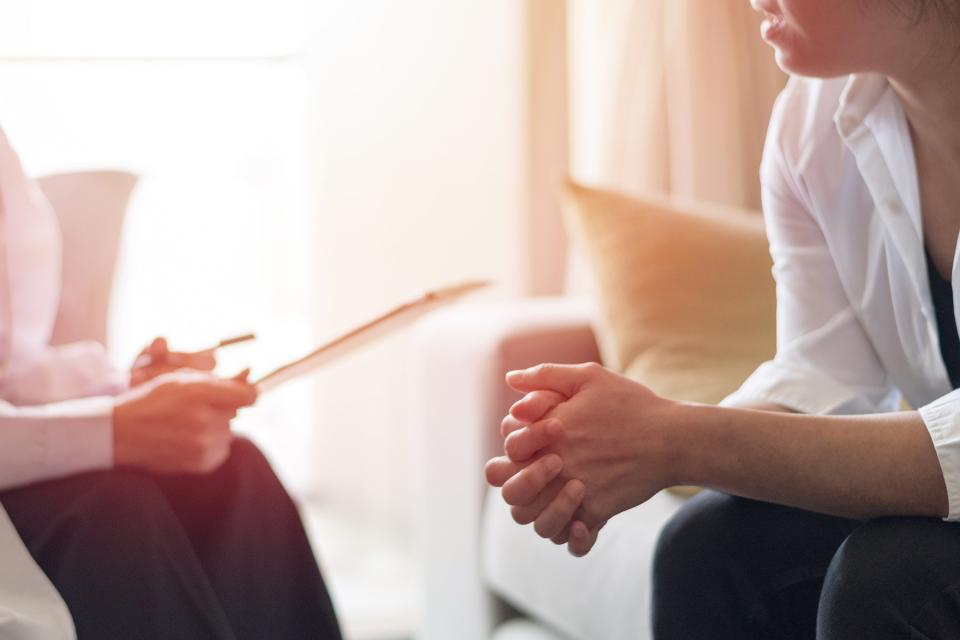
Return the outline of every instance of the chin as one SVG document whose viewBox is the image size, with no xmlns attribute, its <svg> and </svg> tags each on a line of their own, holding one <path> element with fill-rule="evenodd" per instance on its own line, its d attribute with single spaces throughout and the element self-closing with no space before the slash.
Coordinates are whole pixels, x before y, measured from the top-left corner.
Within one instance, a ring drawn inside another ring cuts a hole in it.
<svg viewBox="0 0 960 640">
<path fill-rule="evenodd" d="M 799 52 L 777 47 L 775 51 L 775 61 L 784 72 L 793 75 L 817 78 L 830 78 L 848 75 L 853 72 L 835 61 L 814 55 L 805 55 Z"/>
</svg>

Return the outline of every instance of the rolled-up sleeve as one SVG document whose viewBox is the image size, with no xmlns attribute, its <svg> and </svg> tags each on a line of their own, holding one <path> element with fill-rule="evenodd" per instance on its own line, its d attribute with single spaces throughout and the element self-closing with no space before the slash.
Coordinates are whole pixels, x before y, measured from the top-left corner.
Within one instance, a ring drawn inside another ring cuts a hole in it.
<svg viewBox="0 0 960 640">
<path fill-rule="evenodd" d="M 110 468 L 113 463 L 113 419 L 114 395 L 128 387 L 129 375 L 113 367 L 102 345 L 95 342 L 78 342 L 43 349 L 27 360 L 10 367 L 0 383 L 2 395 L 0 402 L 0 490 L 87 471 Z"/>
<path fill-rule="evenodd" d="M 0 490 L 81 472 L 112 467 L 113 458 L 112 427 L 113 398 L 108 396 L 97 396 L 35 406 L 16 406 L 0 401 Z"/>
<path fill-rule="evenodd" d="M 960 520 L 960 390 L 956 390 L 922 407 L 918 410 L 932 439 L 944 479 L 949 505 L 948 514 L 945 520 L 952 521 Z"/>
<path fill-rule="evenodd" d="M 773 264 L 777 303 L 777 349 L 774 359 L 761 365 L 740 388 L 720 403 L 727 406 L 772 403 L 808 414 L 861 414 L 896 410 L 900 399 L 848 299 L 822 229 L 807 201 L 799 181 L 786 164 L 773 130 L 765 149 L 761 172 L 763 211 Z"/>
</svg>

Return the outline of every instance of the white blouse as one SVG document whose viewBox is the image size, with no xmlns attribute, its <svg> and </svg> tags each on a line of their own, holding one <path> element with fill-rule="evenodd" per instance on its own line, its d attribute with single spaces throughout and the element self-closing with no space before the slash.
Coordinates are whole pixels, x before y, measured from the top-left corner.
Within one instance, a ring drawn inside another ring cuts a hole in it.
<svg viewBox="0 0 960 640">
<path fill-rule="evenodd" d="M 940 352 L 936 318 L 927 277 L 917 172 L 907 120 L 896 95 L 885 77 L 874 74 L 824 80 L 793 78 L 776 101 L 761 167 L 762 199 L 777 292 L 777 351 L 773 360 L 760 366 L 723 404 L 770 402 L 810 414 L 859 414 L 898 411 L 902 397 L 919 410 L 935 446 L 949 497 L 949 520 L 960 520 L 960 391 L 953 391 Z M 955 254 L 952 270 L 955 312 L 960 301 L 960 263 Z"/>
</svg>

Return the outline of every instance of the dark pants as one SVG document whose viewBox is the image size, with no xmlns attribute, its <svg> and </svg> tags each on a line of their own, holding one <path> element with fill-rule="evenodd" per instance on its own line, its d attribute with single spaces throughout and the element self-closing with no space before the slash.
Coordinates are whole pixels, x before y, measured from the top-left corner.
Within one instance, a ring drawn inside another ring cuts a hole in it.
<svg viewBox="0 0 960 640">
<path fill-rule="evenodd" d="M 655 640 L 817 639 L 821 640 L 960 639 L 960 525 L 927 518 L 886 518 L 867 521 L 849 520 L 707 491 L 693 498 L 663 529 L 655 555 L 653 585 L 653 623 Z"/>
<path fill-rule="evenodd" d="M 329 598 L 295 506 L 260 451 L 247 440 L 235 440 L 229 459 L 216 471 L 208 475 L 162 476 L 127 470 L 91 472 L 0 493 L 0 500 L 37 563 L 57 588 L 72 613 L 80 640 L 136 639 L 337 639 L 341 637 Z"/>
</svg>

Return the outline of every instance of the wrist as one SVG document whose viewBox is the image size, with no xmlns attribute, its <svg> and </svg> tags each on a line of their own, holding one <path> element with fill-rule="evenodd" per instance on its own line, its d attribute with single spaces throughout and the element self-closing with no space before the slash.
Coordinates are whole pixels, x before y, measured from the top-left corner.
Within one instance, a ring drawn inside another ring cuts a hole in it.
<svg viewBox="0 0 960 640">
<path fill-rule="evenodd" d="M 129 435 L 129 417 L 128 415 L 129 407 L 119 398 L 114 402 L 112 416 L 112 435 L 113 463 L 114 467 L 130 465 L 133 461 Z"/>
<path fill-rule="evenodd" d="M 664 430 L 665 458 L 668 462 L 668 486 L 688 485 L 709 486 L 711 482 L 710 464 L 718 454 L 716 439 L 710 436 L 717 431 L 715 427 L 722 414 L 723 409 L 717 406 L 688 402 L 675 402 Z"/>
</svg>

